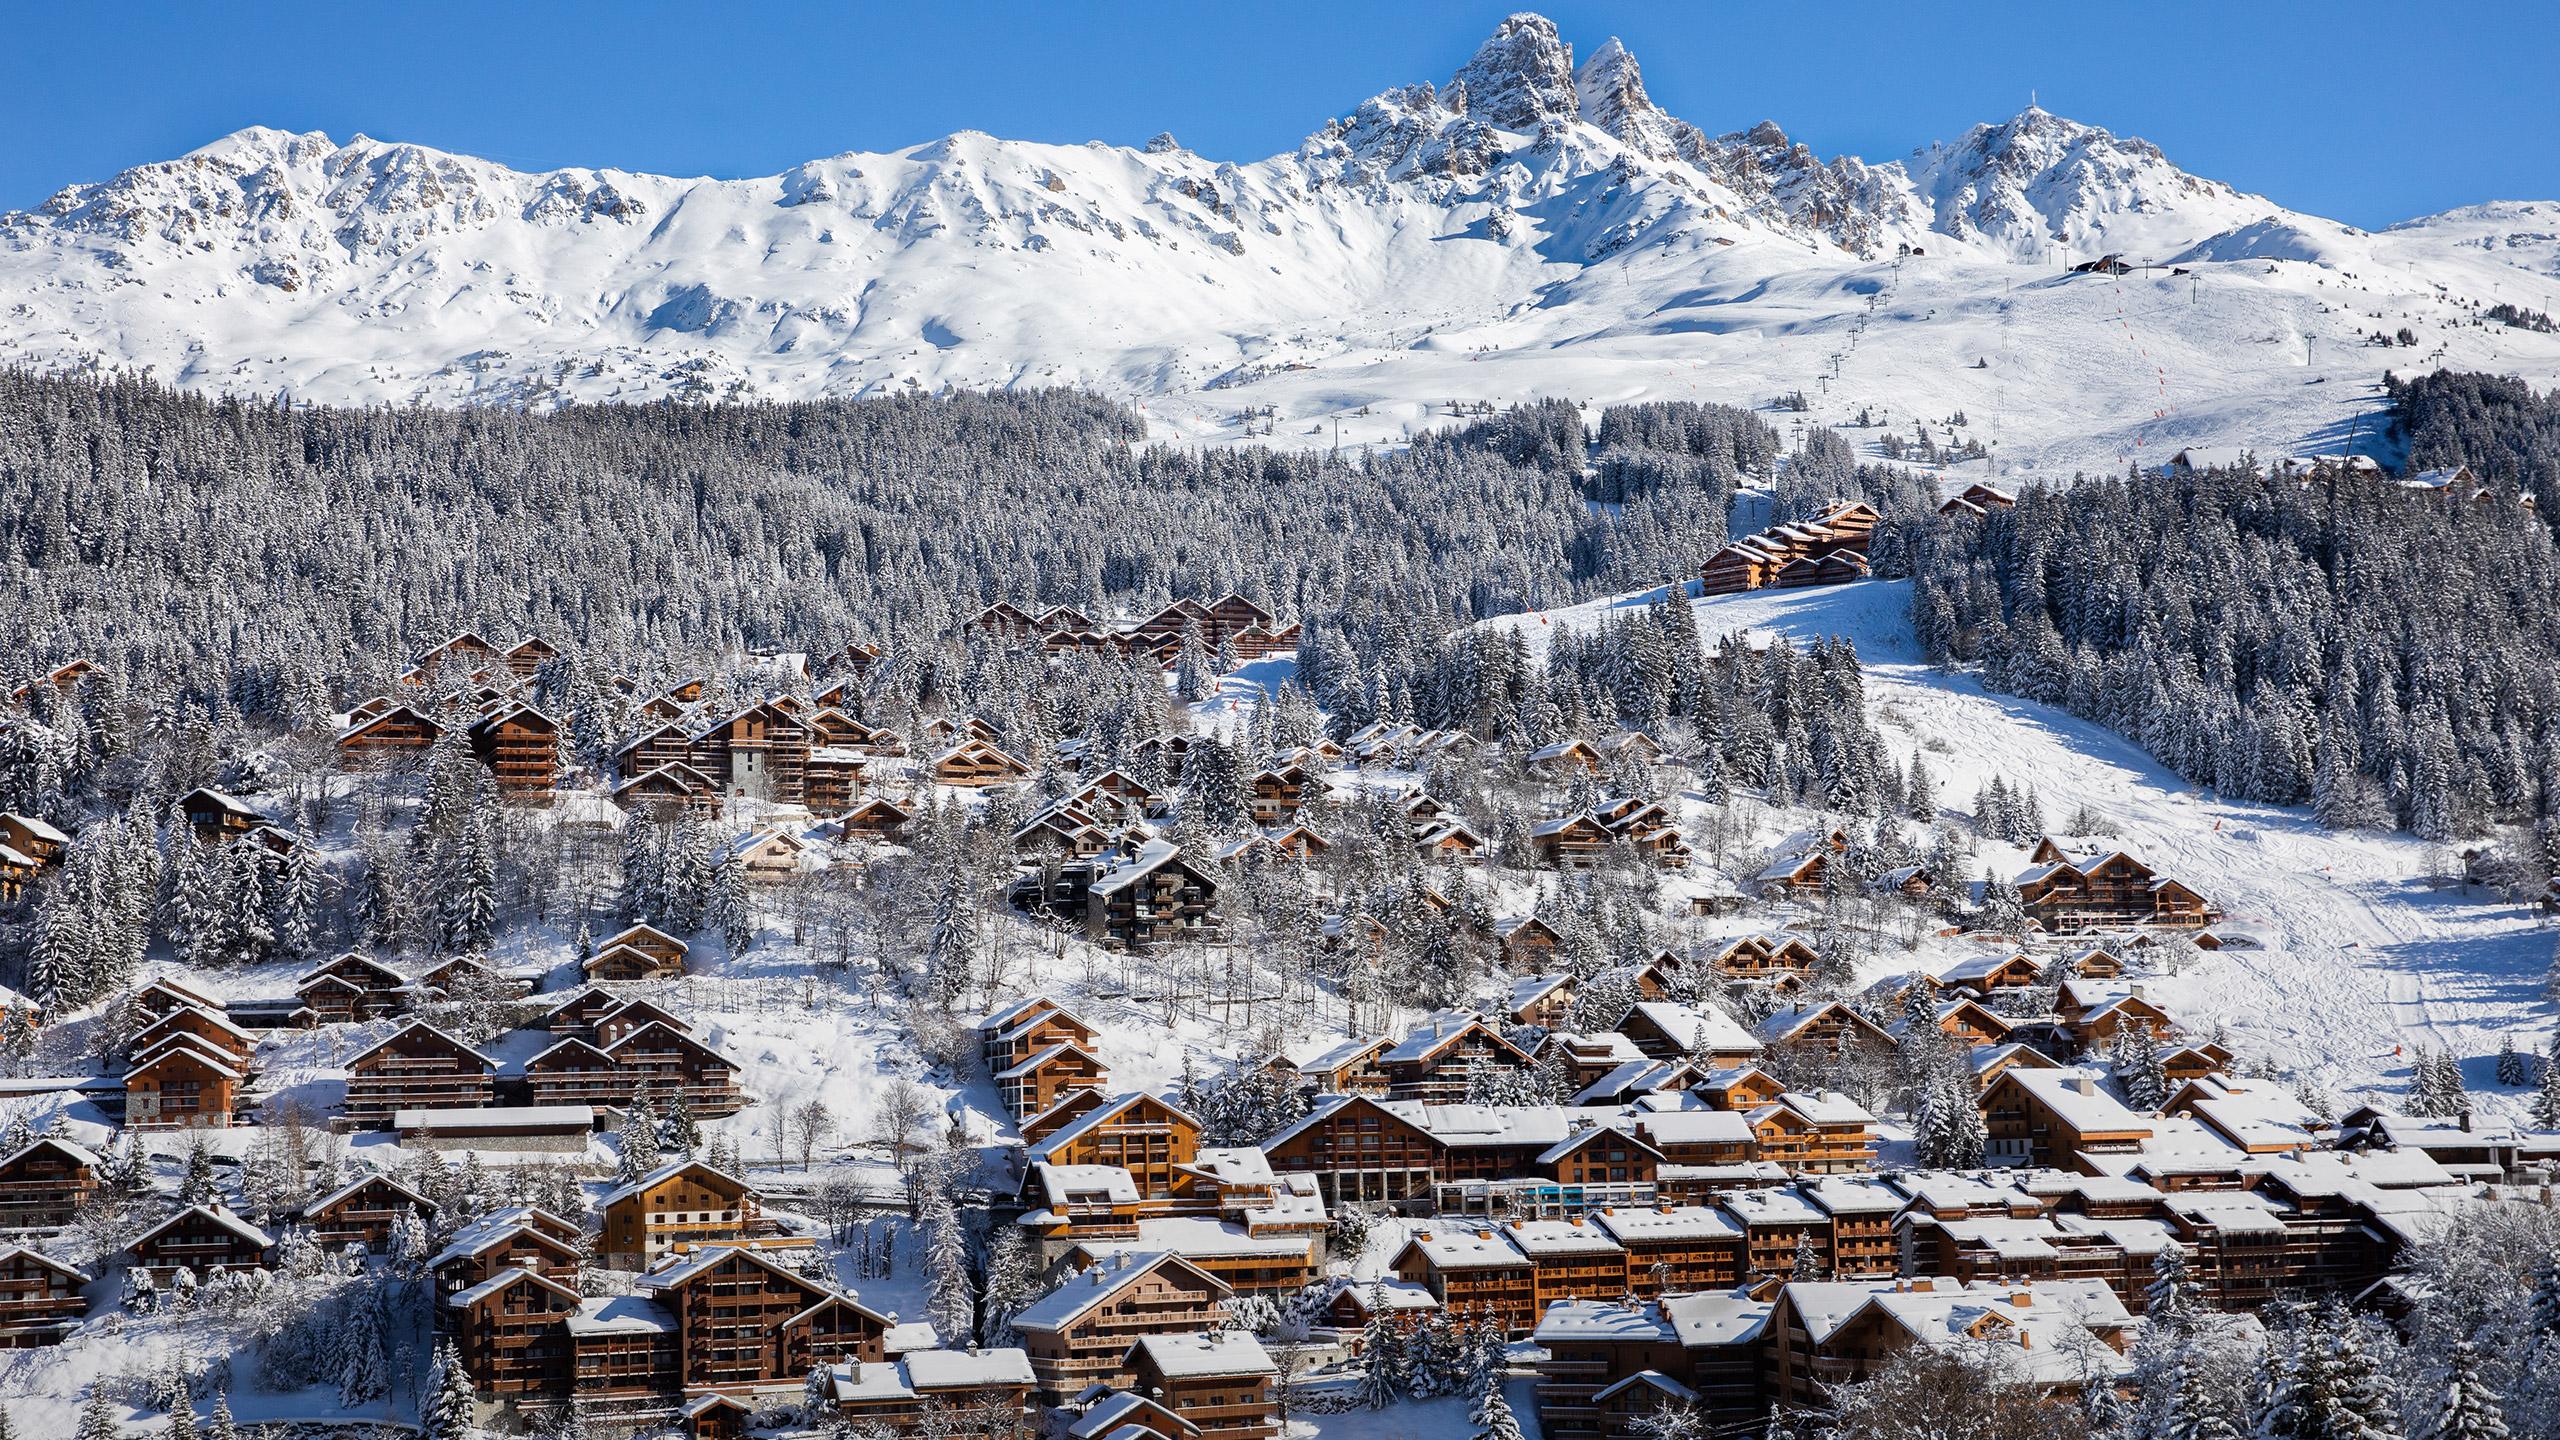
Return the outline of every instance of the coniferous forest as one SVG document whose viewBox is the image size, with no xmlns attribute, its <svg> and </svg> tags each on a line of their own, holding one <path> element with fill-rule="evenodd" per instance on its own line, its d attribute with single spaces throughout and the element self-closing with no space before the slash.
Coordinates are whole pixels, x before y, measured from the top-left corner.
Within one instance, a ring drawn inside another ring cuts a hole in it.
<svg viewBox="0 0 2560 1440">
<path fill-rule="evenodd" d="M 2400 826 L 2432 840 L 2479 833 L 2492 822 L 2547 818 L 2560 801 L 2553 723 L 2560 705 L 2560 575 L 2547 515 L 2519 503 L 2518 491 L 2547 492 L 2560 451 L 2554 402 L 2485 376 L 2437 376 L 2393 389 L 2417 463 L 2470 464 L 2488 492 L 2478 498 L 2233 467 L 2190 474 L 2148 474 L 2028 491 L 2013 509 L 1975 521 L 1932 519 L 1907 526 L 1915 628 L 1932 658 L 1975 664 L 1993 687 L 2063 707 L 2128 735 L 2184 776 L 2236 798 L 2312 805 L 2328 824 Z"/>
</svg>

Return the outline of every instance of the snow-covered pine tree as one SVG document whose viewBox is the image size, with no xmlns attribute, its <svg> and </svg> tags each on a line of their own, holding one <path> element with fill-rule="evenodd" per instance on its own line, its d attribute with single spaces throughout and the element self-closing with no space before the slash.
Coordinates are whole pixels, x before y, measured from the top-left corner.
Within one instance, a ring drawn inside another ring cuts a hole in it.
<svg viewBox="0 0 2560 1440">
<path fill-rule="evenodd" d="M 204 1440 L 243 1440 L 228 1402 L 227 1391 L 217 1390 L 208 1422 L 202 1433 Z M 0 1440 L 6 1440 L 6 1436 L 0 1436 Z"/>
<path fill-rule="evenodd" d="M 938 1334 L 946 1337 L 946 1343 L 963 1343 L 975 1333 L 976 1297 L 969 1269 L 968 1238 L 960 1215 L 947 1186 L 938 1177 L 926 1186 L 919 1222 L 925 1247 L 924 1261 L 928 1285 L 928 1315 Z"/>
<path fill-rule="evenodd" d="M 2527 1306 L 2527 1322 L 2534 1337 L 2544 1345 L 2560 1340 L 2560 1243 L 2554 1243 L 2536 1268 Z"/>
<path fill-rule="evenodd" d="M 615 1131 L 619 1156 L 616 1176 L 620 1184 L 631 1184 L 659 1168 L 663 1161 L 659 1122 L 648 1085 L 644 1082 L 635 1093 Z"/>
<path fill-rule="evenodd" d="M 2151 1278 L 2146 1287 L 2145 1328 L 2183 1333 L 2192 1321 L 2193 1287 L 2185 1251 L 2182 1245 L 2171 1238 L 2154 1258 Z"/>
<path fill-rule="evenodd" d="M 451 1340 L 445 1340 L 436 1347 L 421 1406 L 421 1423 L 428 1440 L 467 1440 L 474 1414 L 473 1384 Z"/>
<path fill-rule="evenodd" d="M 182 1205 L 211 1205 L 219 1199 L 219 1192 L 214 1173 L 211 1148 L 200 1135 L 191 1142 L 177 1194 L 177 1198 Z"/>
<path fill-rule="evenodd" d="M 2431 1422 L 2421 1433 L 2422 1440 L 2509 1440 L 2510 1431 L 2497 1396 L 2483 1376 L 2483 1358 L 2471 1338 L 2455 1339 L 2447 1354 L 2442 1396 L 2430 1410 Z"/>
<path fill-rule="evenodd" d="M 714 873 L 709 911 L 710 922 L 722 935 L 732 956 L 745 953 L 753 943 L 755 932 L 754 915 L 743 857 L 732 851 L 724 852 Z"/>
<path fill-rule="evenodd" d="M 681 1086 L 673 1096 L 661 1128 L 664 1150 L 671 1150 L 680 1159 L 693 1159 L 701 1149 L 702 1135 L 699 1123 L 691 1109 L 687 1093 Z"/>
<path fill-rule="evenodd" d="M 2560 1128 L 2560 1031 L 2556 1029 L 2550 1046 L 2541 1062 L 2538 1088 L 2530 1107 L 2530 1118 L 2538 1128 L 2549 1129 Z"/>
<path fill-rule="evenodd" d="M 1355 1384 L 1355 1401 L 1363 1408 L 1380 1411 L 1397 1400 L 1399 1373 L 1403 1367 L 1404 1333 L 1388 1319 L 1389 1309 L 1382 1283 L 1372 1287 L 1368 1318 L 1363 1327 L 1360 1373 Z"/>
<path fill-rule="evenodd" d="M 391 1379 L 380 1310 L 369 1285 L 348 1296 L 336 1334 L 340 1346 L 335 1374 L 339 1404 L 350 1409 L 388 1394 Z"/>
<path fill-rule="evenodd" d="M 2496 1077 L 2499 1084 L 2509 1087 L 2520 1087 L 2528 1083 L 2528 1071 L 2526 1063 L 2514 1045 L 2513 1035 L 2503 1033 L 2496 1063 Z"/>
<path fill-rule="evenodd" d="M 84 1397 L 78 1413 L 76 1440 L 121 1440 L 121 1427 L 115 1413 L 115 1406 L 107 1395 L 105 1381 L 94 1379 Z"/>
</svg>

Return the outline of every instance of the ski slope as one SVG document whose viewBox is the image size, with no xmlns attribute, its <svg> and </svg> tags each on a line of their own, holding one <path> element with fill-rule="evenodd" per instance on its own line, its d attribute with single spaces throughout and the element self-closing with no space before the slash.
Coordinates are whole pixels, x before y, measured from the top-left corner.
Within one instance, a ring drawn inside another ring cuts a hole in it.
<svg viewBox="0 0 2560 1440">
<path fill-rule="evenodd" d="M 2368 1093 L 2388 1100 L 2406 1087 L 2416 1046 L 2445 1047 L 2463 1061 L 2466 1080 L 2487 1111 L 2521 1113 L 2524 1095 L 2495 1085 L 2495 1057 L 2506 1035 L 2525 1051 L 2548 1045 L 2553 1018 L 2539 991 L 2557 932 L 2534 911 L 2476 891 L 2429 886 L 2430 846 L 2400 835 L 2326 832 L 2304 810 L 2229 802 L 2184 781 L 2118 735 L 2052 707 L 1987 691 L 1971 676 L 1925 665 L 1907 622 L 1908 582 L 1872 581 L 1837 587 L 1691 599 L 1706 644 L 1740 631 L 1750 638 L 1846 636 L 1865 667 L 1869 711 L 1900 762 L 1924 749 L 1947 807 L 1960 810 L 1992 776 L 2034 787 L 2055 827 L 2084 803 L 2106 818 L 2111 835 L 2150 866 L 2193 885 L 2229 912 L 2228 930 L 2261 942 L 2203 955 L 2181 975 L 2149 979 L 2149 991 L 2194 1032 L 2224 1027 L 2243 1062 L 2260 1058 L 2344 1097 Z M 1658 598 L 1658 591 L 1490 622 L 1523 630 L 1536 653 L 1559 628 L 1591 628 L 1613 610 Z M 2022 868 L 2022 853 L 1986 845 L 1992 863 Z"/>
</svg>

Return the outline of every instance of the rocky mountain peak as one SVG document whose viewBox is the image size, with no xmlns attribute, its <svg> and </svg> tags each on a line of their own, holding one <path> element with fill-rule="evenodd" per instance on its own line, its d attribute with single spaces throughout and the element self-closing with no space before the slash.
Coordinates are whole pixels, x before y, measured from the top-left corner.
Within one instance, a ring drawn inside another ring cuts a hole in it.
<svg viewBox="0 0 2560 1440">
<path fill-rule="evenodd" d="M 1571 52 L 1552 21 L 1541 15 L 1524 12 L 1508 16 L 1453 78 L 1453 90 L 1462 87 L 1468 114 L 1485 123 L 1508 130 L 1535 131 L 1543 124 L 1571 122 L 1580 112 Z"/>
</svg>

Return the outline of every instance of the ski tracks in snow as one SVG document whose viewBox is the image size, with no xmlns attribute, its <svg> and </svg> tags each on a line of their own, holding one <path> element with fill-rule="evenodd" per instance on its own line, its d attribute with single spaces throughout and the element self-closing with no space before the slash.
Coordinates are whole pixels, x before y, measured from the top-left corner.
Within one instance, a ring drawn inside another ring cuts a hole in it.
<svg viewBox="0 0 2560 1440">
<path fill-rule="evenodd" d="M 1869 709 L 1899 761 L 1923 753 L 1948 807 L 1961 810 L 1992 776 L 2034 788 L 2055 831 L 2085 804 L 2106 820 L 2111 838 L 2156 870 L 2192 885 L 2223 908 L 2235 944 L 2147 984 L 2186 1026 L 2199 1034 L 2223 1026 L 2244 1057 L 2262 1057 L 2338 1091 L 2396 1090 L 2405 1085 L 2416 1045 L 2445 1047 L 2461 1058 L 2474 1093 L 2494 1094 L 2494 1056 L 2504 1035 L 2531 1049 L 2549 1034 L 2538 991 L 2552 936 L 2531 911 L 2474 891 L 2428 887 L 2429 847 L 2403 836 L 2324 830 L 2302 810 L 2224 801 L 2187 783 L 2122 737 L 2055 708 L 1986 691 L 1973 676 L 1924 665 L 1907 622 L 1907 582 L 1864 582 L 1847 586 L 1713 597 L 1692 601 L 1707 645 L 1734 631 L 1787 635 L 1800 643 L 1835 634 L 1855 643 L 1865 669 Z M 1594 624 L 1619 601 L 1595 601 L 1524 624 L 1536 649 L 1555 627 Z M 2022 853 L 1986 845 L 1982 860 L 2000 870 L 2023 867 Z M 2520 1094 L 2488 1104 L 2490 1108 L 2521 1108 Z"/>
</svg>

